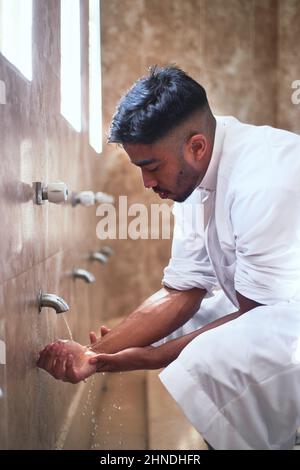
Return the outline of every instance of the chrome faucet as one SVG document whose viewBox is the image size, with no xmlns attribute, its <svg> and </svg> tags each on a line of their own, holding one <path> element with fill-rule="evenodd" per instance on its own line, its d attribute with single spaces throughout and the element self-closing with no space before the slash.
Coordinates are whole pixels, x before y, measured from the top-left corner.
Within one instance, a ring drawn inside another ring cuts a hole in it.
<svg viewBox="0 0 300 470">
<path fill-rule="evenodd" d="M 101 248 L 100 253 L 102 253 L 106 256 L 109 257 L 113 255 L 114 255 L 115 252 L 114 251 L 111 247 L 106 245 Z"/>
<path fill-rule="evenodd" d="M 103 253 L 99 252 L 93 252 L 92 254 L 91 252 L 90 258 L 91 260 L 95 260 L 101 263 L 107 263 L 108 259 L 108 256 Z"/>
<path fill-rule="evenodd" d="M 69 305 L 66 303 L 64 299 L 54 294 L 43 293 L 41 290 L 39 293 L 38 299 L 39 311 L 40 313 L 43 307 L 48 307 L 53 308 L 56 312 L 57 314 L 65 312 L 69 310 Z"/>
<path fill-rule="evenodd" d="M 96 280 L 95 276 L 90 272 L 84 269 L 78 268 L 74 268 L 72 273 L 74 278 L 79 278 L 83 280 L 87 283 L 94 283 Z"/>
</svg>

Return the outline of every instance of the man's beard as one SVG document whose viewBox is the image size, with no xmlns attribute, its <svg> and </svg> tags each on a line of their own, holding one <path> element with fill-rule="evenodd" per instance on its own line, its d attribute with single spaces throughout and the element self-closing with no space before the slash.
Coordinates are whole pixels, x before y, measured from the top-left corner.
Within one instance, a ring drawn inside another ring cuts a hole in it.
<svg viewBox="0 0 300 470">
<path fill-rule="evenodd" d="M 181 163 L 181 167 L 177 175 L 176 184 L 176 188 L 178 188 L 173 199 L 174 201 L 178 202 L 182 202 L 186 200 L 192 193 L 198 185 L 199 175 L 195 171 L 182 157 Z"/>
</svg>

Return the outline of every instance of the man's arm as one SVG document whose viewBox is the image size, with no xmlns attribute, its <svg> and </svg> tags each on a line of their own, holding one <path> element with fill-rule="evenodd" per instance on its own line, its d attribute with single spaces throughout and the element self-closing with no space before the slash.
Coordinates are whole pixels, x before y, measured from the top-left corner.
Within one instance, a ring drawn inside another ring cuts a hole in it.
<svg viewBox="0 0 300 470">
<path fill-rule="evenodd" d="M 147 346 L 170 334 L 189 320 L 199 308 L 202 300 L 206 293 L 204 289 L 195 288 L 188 290 L 180 291 L 164 287 L 150 297 L 134 311 L 121 323 L 93 345 L 91 349 L 96 352 L 101 352 L 114 353 L 126 348 Z"/>
<path fill-rule="evenodd" d="M 164 288 L 149 298 L 120 324 L 109 332 L 91 347 L 83 346 L 73 341 L 57 341 L 46 346 L 40 353 L 37 365 L 58 379 L 76 383 L 83 379 L 88 377 L 97 371 L 97 365 L 89 362 L 98 352 L 105 353 L 111 357 L 123 349 L 130 352 L 123 365 L 131 370 L 139 365 L 132 356 L 132 351 L 143 352 L 154 349 L 149 345 L 174 331 L 186 322 L 197 311 L 206 292 L 205 290 L 196 288 L 184 291 L 180 291 L 167 288 Z"/>
<path fill-rule="evenodd" d="M 193 332 L 171 341 L 164 344 L 158 348 L 155 348 L 149 352 L 149 361 L 151 365 L 151 368 L 158 368 L 165 367 L 177 358 L 181 352 L 195 337 L 219 326 L 235 319 L 254 308 L 263 305 L 241 295 L 240 293 L 236 292 L 237 299 L 240 307 L 238 311 L 227 315 L 216 320 Z"/>
<path fill-rule="evenodd" d="M 121 351 L 115 354 L 100 354 L 89 360 L 89 362 L 97 367 L 97 371 L 113 371 L 111 372 L 141 369 L 158 369 L 165 367 L 176 359 L 184 348 L 197 336 L 204 333 L 209 330 L 217 327 L 223 324 L 233 320 L 254 308 L 263 305 L 243 296 L 237 292 L 236 294 L 240 306 L 239 310 L 233 313 L 229 314 L 214 321 L 195 331 L 183 336 L 170 341 L 158 347 L 130 348 Z"/>
</svg>

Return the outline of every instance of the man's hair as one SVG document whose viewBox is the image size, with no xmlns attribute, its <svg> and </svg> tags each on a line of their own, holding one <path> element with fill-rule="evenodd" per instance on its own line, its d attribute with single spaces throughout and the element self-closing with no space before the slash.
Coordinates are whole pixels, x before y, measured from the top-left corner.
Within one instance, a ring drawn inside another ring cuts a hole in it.
<svg viewBox="0 0 300 470">
<path fill-rule="evenodd" d="M 117 143 L 150 144 L 160 139 L 198 110 L 208 107 L 208 103 L 206 93 L 203 87 L 179 68 L 175 66 L 160 67 L 152 65 L 148 76 L 143 77 L 136 81 L 131 88 L 121 99 L 112 120 L 108 138 L 109 143 Z"/>
</svg>

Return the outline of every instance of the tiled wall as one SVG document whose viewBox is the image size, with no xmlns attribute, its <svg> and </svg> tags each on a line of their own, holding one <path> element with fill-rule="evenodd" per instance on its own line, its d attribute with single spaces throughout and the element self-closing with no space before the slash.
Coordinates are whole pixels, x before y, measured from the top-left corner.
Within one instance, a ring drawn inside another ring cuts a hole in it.
<svg viewBox="0 0 300 470">
<path fill-rule="evenodd" d="M 84 344 L 88 343 L 88 331 L 99 326 L 103 312 L 104 293 L 102 280 L 105 275 L 105 266 L 87 260 L 89 251 L 100 248 L 101 243 L 96 236 L 96 221 L 95 208 L 63 206 L 47 203 L 41 206 L 32 203 L 32 182 L 60 180 L 66 182 L 71 190 L 103 190 L 102 156 L 97 155 L 88 144 L 87 127 L 87 66 L 83 67 L 83 132 L 77 134 L 60 114 L 60 69 L 59 22 L 60 2 L 56 0 L 35 0 L 34 5 L 33 40 L 33 82 L 27 82 L 15 68 L 1 56 L 0 61 L 0 78 L 6 83 L 6 105 L 0 105 L 1 179 L 1 229 L 0 285 L 1 299 L 0 321 L 5 323 L 4 339 L 7 350 L 6 381 L 3 385 L 5 397 L 0 399 L 1 419 L 6 415 L 6 432 L 0 434 L 0 448 L 54 448 L 58 439 L 61 443 L 61 430 L 70 405 L 79 387 L 56 381 L 44 372 L 36 368 L 37 353 L 45 345 L 58 337 L 68 337 L 63 318 L 51 309 L 44 309 L 39 315 L 37 305 L 37 297 L 39 289 L 62 296 L 71 306 L 67 315 L 74 338 Z M 74 281 L 70 275 L 72 267 L 81 267 L 92 271 L 97 277 L 97 285 L 88 285 L 80 280 Z M 82 2 L 83 66 L 87 59 L 87 2 Z M 77 447 L 87 447 L 90 436 L 90 432 L 84 432 L 83 416 L 82 428 L 77 431 Z M 89 383 L 82 386 L 82 400 L 91 387 Z M 99 391 L 102 376 L 98 376 L 94 387 Z"/>
<path fill-rule="evenodd" d="M 90 189 L 128 195 L 128 203 L 160 203 L 158 196 L 143 187 L 138 169 L 131 167 L 122 149 L 104 144 L 104 153 L 99 158 L 88 145 L 87 126 L 87 0 L 82 0 L 83 54 L 83 132 L 77 135 L 60 115 L 59 0 L 34 0 L 33 50 L 34 56 L 33 83 L 27 81 L 0 55 L 0 79 L 6 82 L 7 105 L 0 105 L 1 178 L 0 223 L 1 256 L 0 261 L 0 338 L 7 342 L 7 367 L 1 369 L 1 379 L 8 393 L 0 401 L 0 448 L 52 448 L 63 441 L 71 403 L 85 403 L 97 408 L 102 376 L 95 378 L 96 402 L 92 403 L 89 383 L 78 386 L 57 382 L 35 367 L 36 354 L 43 345 L 57 337 L 66 337 L 67 333 L 62 318 L 51 310 L 37 314 L 37 294 L 39 289 L 56 293 L 67 300 L 71 308 L 67 315 L 75 338 L 85 344 L 90 327 L 95 328 L 103 319 L 127 314 L 148 295 L 160 288 L 163 267 L 167 264 L 170 251 L 170 240 L 123 240 L 110 242 L 117 254 L 106 267 L 91 263 L 85 258 L 90 250 L 102 246 L 95 233 L 97 219 L 94 209 L 64 207 L 47 204 L 38 207 L 32 203 L 32 181 L 62 179 L 74 190 Z M 176 63 L 206 87 L 213 111 L 217 114 L 232 114 L 248 122 L 278 125 L 298 132 L 300 107 L 290 103 L 290 82 L 299 78 L 299 1 L 294 0 L 101 0 L 104 134 L 107 130 L 116 103 L 122 94 L 152 64 Z M 72 431 L 67 439 L 74 447 L 88 448 L 91 429 L 82 412 L 81 429 Z M 97 285 L 88 286 L 79 281 L 73 282 L 68 274 L 74 265 L 93 270 L 97 277 Z"/>
</svg>

